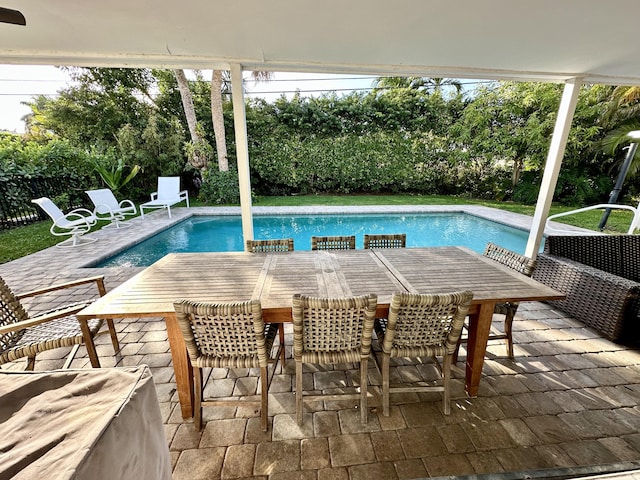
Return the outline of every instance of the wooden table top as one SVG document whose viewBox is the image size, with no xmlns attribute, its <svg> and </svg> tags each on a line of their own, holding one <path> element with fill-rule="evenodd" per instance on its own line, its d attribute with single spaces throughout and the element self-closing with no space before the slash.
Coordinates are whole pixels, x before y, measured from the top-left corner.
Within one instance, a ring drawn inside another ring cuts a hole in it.
<svg viewBox="0 0 640 480">
<path fill-rule="evenodd" d="M 280 315 L 290 318 L 291 296 L 296 293 L 318 296 L 343 296 L 376 293 L 380 304 L 388 306 L 393 292 L 404 291 L 428 293 L 468 289 L 474 292 L 474 304 L 486 302 L 560 299 L 565 297 L 560 293 L 463 247 L 437 247 L 431 248 L 331 251 L 302 251 L 262 254 L 239 252 L 170 254 L 127 281 L 79 313 L 82 318 L 102 317 L 163 316 L 174 314 L 173 301 L 184 298 L 196 301 L 217 302 L 243 301 L 252 298 L 260 299 L 266 319 Z"/>
<path fill-rule="evenodd" d="M 439 247 L 435 248 L 386 249 L 377 251 L 377 255 L 389 270 L 410 293 L 439 293 L 455 290 L 469 290 L 474 293 L 473 304 L 489 301 L 499 302 L 562 299 L 564 295 L 553 289 L 475 252 L 463 247 Z"/>
</svg>

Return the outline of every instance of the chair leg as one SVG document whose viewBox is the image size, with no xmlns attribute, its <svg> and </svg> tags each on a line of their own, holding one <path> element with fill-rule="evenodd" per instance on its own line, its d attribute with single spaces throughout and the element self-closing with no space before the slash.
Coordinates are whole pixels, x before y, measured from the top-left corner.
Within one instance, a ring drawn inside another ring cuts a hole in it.
<svg viewBox="0 0 640 480">
<path fill-rule="evenodd" d="M 266 367 L 261 367 L 260 370 L 261 394 L 261 425 L 262 431 L 267 431 L 268 427 L 268 371 Z"/>
<path fill-rule="evenodd" d="M 443 409 L 445 415 L 450 415 L 450 376 L 452 360 L 452 354 L 445 354 L 443 360 L 442 370 L 443 378 L 443 385 L 444 389 L 443 394 Z"/>
<path fill-rule="evenodd" d="M 31 356 L 29 356 L 27 357 L 27 361 L 25 369 L 25 371 L 32 371 L 34 370 L 35 362 L 35 355 Z"/>
<path fill-rule="evenodd" d="M 202 428 L 202 397 L 203 393 L 202 376 L 202 369 L 198 367 L 193 367 L 194 379 L 194 425 L 197 432 L 200 432 Z"/>
<path fill-rule="evenodd" d="M 107 319 L 107 323 L 113 347 L 114 347 L 114 352 L 117 353 L 120 351 L 119 341 L 117 335 L 113 319 Z"/>
<path fill-rule="evenodd" d="M 462 338 L 461 335 L 458 339 L 455 350 L 453 354 L 452 360 L 453 364 L 457 364 L 458 360 L 459 350 L 462 342 Z"/>
<path fill-rule="evenodd" d="M 504 325 L 504 329 L 506 338 L 506 342 L 507 354 L 510 359 L 514 359 L 514 354 L 512 332 L 512 327 L 515 315 L 515 311 L 509 310 L 505 317 Z"/>
<path fill-rule="evenodd" d="M 361 422 L 365 425 L 368 421 L 368 416 L 367 391 L 368 381 L 367 377 L 368 369 L 368 358 L 363 358 L 360 362 L 360 382 L 361 398 L 360 402 L 361 412 Z"/>
<path fill-rule="evenodd" d="M 383 415 L 388 417 L 390 408 L 389 403 L 389 381 L 390 371 L 389 373 L 390 365 L 390 355 L 388 354 L 382 353 L 382 389 L 383 393 L 382 397 L 383 405 Z"/>
<path fill-rule="evenodd" d="M 303 415 L 303 398 L 302 385 L 303 381 L 302 376 L 302 362 L 300 361 L 296 360 L 296 371 L 295 375 L 296 385 L 296 417 L 298 425 L 302 425 Z"/>
<path fill-rule="evenodd" d="M 75 344 L 72 348 L 69 354 L 66 359 L 64 364 L 62 368 L 63 369 L 65 370 L 70 368 L 80 346 L 79 344 Z"/>
</svg>

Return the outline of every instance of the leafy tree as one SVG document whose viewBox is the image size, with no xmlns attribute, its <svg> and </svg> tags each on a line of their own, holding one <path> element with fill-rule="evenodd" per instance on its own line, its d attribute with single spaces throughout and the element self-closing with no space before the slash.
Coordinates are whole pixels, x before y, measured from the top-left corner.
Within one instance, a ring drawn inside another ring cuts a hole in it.
<svg viewBox="0 0 640 480">
<path fill-rule="evenodd" d="M 36 97 L 29 104 L 32 110 L 29 120 L 27 138 L 45 142 L 52 138 L 64 138 L 73 145 L 106 162 L 109 171 L 117 171 L 120 158 L 127 165 L 140 165 L 140 171 L 135 180 L 126 185 L 125 189 L 134 198 L 148 195 L 148 185 L 155 185 L 155 177 L 161 174 L 180 174 L 184 168 L 184 155 L 182 151 L 185 130 L 175 113 L 174 98 L 178 98 L 174 79 L 173 88 L 168 87 L 170 71 L 135 69 L 97 69 L 77 68 L 72 70 L 75 84 L 61 92 L 57 98 Z"/>
<path fill-rule="evenodd" d="M 561 94 L 561 86 L 556 84 L 506 82 L 479 88 L 450 133 L 458 143 L 457 149 L 464 153 L 460 156 L 469 165 L 479 161 L 505 165 L 511 172 L 511 183 L 504 186 L 504 194 L 508 196 L 521 187 L 526 194 L 519 199 L 534 202 L 554 127 Z M 601 113 L 601 91 L 591 86 L 584 86 L 581 90 L 563 164 L 563 172 L 566 176 L 559 181 L 559 197 L 580 204 L 588 199 L 596 199 L 602 195 L 602 182 L 598 180 L 589 186 L 584 183 L 590 178 L 602 177 L 602 157 L 593 146 L 601 137 L 602 130 L 597 121 Z M 522 177 L 525 172 L 529 172 L 524 183 Z"/>
</svg>

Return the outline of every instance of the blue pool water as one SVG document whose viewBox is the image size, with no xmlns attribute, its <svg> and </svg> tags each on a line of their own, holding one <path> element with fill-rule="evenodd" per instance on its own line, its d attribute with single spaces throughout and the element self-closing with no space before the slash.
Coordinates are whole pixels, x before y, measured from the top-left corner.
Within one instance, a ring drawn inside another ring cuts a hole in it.
<svg viewBox="0 0 640 480">
<path fill-rule="evenodd" d="M 426 213 L 420 214 L 319 215 L 279 216 L 253 216 L 255 239 L 294 238 L 294 250 L 310 250 L 311 235 L 356 235 L 356 248 L 363 248 L 363 234 L 384 234 L 407 233 L 407 247 L 444 246 L 465 246 L 482 254 L 487 242 L 491 241 L 519 253 L 524 253 L 528 232 L 463 213 Z M 240 216 L 194 216 L 174 226 L 103 262 L 99 266 L 148 266 L 168 253 L 181 252 L 215 252 L 244 250 Z"/>
</svg>

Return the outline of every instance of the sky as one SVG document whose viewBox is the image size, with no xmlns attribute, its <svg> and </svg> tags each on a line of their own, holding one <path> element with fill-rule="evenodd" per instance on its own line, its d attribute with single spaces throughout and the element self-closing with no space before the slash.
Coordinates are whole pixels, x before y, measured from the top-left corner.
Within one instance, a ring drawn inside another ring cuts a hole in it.
<svg viewBox="0 0 640 480">
<path fill-rule="evenodd" d="M 41 94 L 55 96 L 59 90 L 64 89 L 72 83 L 67 73 L 58 68 L 50 66 L 0 65 L 0 131 L 4 130 L 19 133 L 24 133 L 24 122 L 20 119 L 31 111 L 28 107 L 21 103 L 30 101 L 33 96 Z M 270 81 L 257 83 L 249 80 L 245 84 L 247 97 L 258 97 L 273 100 L 284 94 L 291 97 L 298 89 L 303 96 L 316 96 L 328 91 L 335 91 L 339 95 L 354 90 L 370 89 L 374 78 L 373 76 L 333 75 L 312 73 L 308 74 L 285 72 L 276 72 Z M 203 71 L 204 78 L 210 78 L 210 71 Z"/>
</svg>

